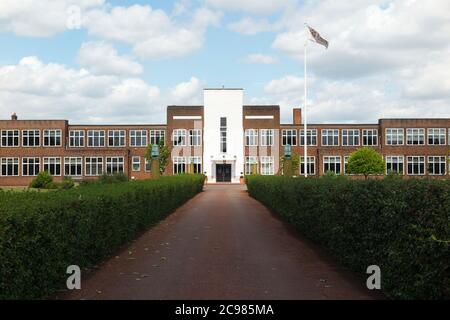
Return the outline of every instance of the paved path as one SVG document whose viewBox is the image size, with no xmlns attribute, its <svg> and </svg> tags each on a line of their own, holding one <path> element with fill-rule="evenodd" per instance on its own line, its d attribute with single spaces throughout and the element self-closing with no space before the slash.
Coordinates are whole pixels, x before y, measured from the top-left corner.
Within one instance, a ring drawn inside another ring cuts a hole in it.
<svg viewBox="0 0 450 320">
<path fill-rule="evenodd" d="M 155 227 L 144 234 L 127 248 L 101 265 L 93 273 L 82 279 L 82 290 L 58 295 L 62 299 L 371 299 L 381 297 L 365 289 L 365 280 L 349 273 L 327 257 L 320 249 L 298 236 L 261 204 L 247 195 L 244 185 L 208 185 L 203 192 L 187 203 Z"/>
</svg>

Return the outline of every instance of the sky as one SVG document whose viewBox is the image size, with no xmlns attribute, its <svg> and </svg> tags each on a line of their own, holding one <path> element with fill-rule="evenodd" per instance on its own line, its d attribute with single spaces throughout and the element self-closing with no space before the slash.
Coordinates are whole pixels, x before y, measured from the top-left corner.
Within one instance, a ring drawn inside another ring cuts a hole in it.
<svg viewBox="0 0 450 320">
<path fill-rule="evenodd" d="M 450 0 L 339 1 L 331 0 L 311 1 L 289 0 L 153 0 L 0 0 L 0 119 L 7 119 L 15 111 L 21 119 L 67 119 L 72 123 L 88 124 L 165 123 L 167 105 L 202 105 L 202 89 L 208 87 L 244 88 L 245 104 L 280 104 L 282 123 L 292 122 L 292 107 L 302 107 L 304 103 L 304 56 L 305 22 L 316 30 L 330 43 L 328 48 L 307 40 L 307 58 L 308 118 L 311 123 L 376 123 L 379 118 L 394 117 L 450 117 Z"/>
</svg>

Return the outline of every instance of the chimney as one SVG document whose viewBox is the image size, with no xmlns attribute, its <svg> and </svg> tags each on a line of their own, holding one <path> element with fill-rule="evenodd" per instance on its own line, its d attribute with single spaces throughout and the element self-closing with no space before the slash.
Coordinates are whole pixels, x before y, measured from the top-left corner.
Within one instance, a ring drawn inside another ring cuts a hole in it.
<svg viewBox="0 0 450 320">
<path fill-rule="evenodd" d="M 14 112 L 11 116 L 11 120 L 18 120 L 17 114 Z"/>
<path fill-rule="evenodd" d="M 293 124 L 296 125 L 301 125 L 301 109 L 299 108 L 293 108 Z"/>
</svg>

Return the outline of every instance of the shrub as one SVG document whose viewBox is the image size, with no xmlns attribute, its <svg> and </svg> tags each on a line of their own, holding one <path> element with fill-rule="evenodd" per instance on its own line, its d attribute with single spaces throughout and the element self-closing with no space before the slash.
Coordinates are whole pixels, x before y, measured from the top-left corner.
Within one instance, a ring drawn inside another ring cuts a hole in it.
<svg viewBox="0 0 450 320">
<path fill-rule="evenodd" d="M 403 180 L 353 180 L 331 179 L 294 179 L 286 177 L 247 176 L 247 184 L 250 195 L 262 202 L 302 233 L 323 246 L 339 261 L 349 268 L 366 276 L 366 268 L 370 265 L 378 265 L 381 269 L 382 289 L 388 297 L 404 299 L 437 299 L 450 297 L 450 181 L 417 179 Z"/>
<path fill-rule="evenodd" d="M 124 173 L 120 172 L 119 173 L 109 174 L 104 174 L 99 177 L 98 182 L 104 184 L 108 184 L 115 183 L 124 182 L 128 181 L 128 178 Z"/>
<path fill-rule="evenodd" d="M 349 158 L 347 167 L 348 173 L 353 174 L 361 174 L 365 176 L 365 179 L 367 179 L 369 175 L 376 174 L 383 174 L 385 169 L 385 164 L 382 156 L 378 152 L 373 149 L 369 147 L 363 147 L 351 153 Z"/>
<path fill-rule="evenodd" d="M 30 187 L 33 188 L 47 188 L 47 186 L 48 186 L 52 187 L 51 183 L 53 183 L 53 178 L 51 174 L 49 172 L 45 171 L 40 171 L 42 172 L 39 172 L 36 178 L 34 178 L 30 184 Z"/>
<path fill-rule="evenodd" d="M 65 190 L 73 188 L 76 185 L 71 177 L 64 177 L 61 183 L 60 184 L 60 188 Z"/>
<path fill-rule="evenodd" d="M 67 277 L 66 270 L 69 265 L 78 265 L 82 269 L 93 265 L 115 252 L 120 247 L 157 222 L 183 203 L 202 190 L 204 177 L 200 175 L 167 176 L 157 180 L 145 180 L 111 185 L 93 184 L 85 187 L 55 192 L 25 192 L 21 193 L 5 192 L 0 193 L 0 299 L 31 299 L 47 297 L 57 289 L 64 288 Z"/>
</svg>

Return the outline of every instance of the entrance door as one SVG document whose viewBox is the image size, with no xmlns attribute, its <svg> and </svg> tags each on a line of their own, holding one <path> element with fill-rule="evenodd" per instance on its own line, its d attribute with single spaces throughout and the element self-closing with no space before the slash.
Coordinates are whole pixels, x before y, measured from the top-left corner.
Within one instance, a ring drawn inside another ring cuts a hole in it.
<svg viewBox="0 0 450 320">
<path fill-rule="evenodd" d="M 216 182 L 231 182 L 231 170 L 232 168 L 231 164 L 217 164 L 216 167 Z"/>
</svg>

